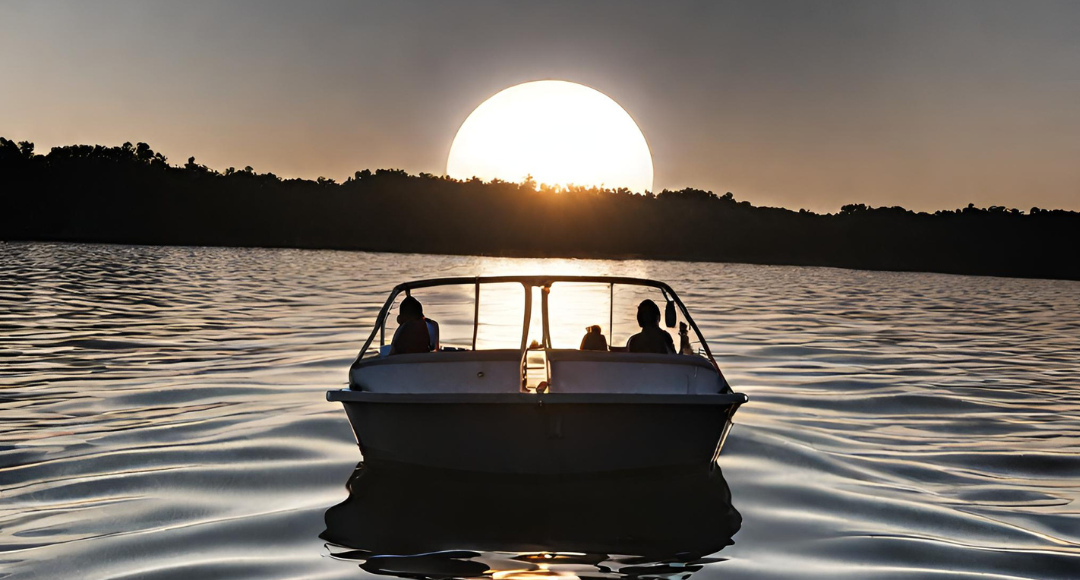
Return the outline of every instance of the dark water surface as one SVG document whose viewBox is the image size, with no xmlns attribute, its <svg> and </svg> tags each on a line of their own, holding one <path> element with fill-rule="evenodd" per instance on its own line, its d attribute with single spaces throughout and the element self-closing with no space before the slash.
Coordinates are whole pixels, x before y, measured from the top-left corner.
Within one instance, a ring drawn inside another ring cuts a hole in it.
<svg viewBox="0 0 1080 580">
<path fill-rule="evenodd" d="M 280 250 L 0 244 L 0 578 L 355 578 L 382 574 L 429 578 L 487 576 L 495 580 L 549 577 L 736 578 L 1080 578 L 1080 283 L 788 267 L 681 263 L 503 259 Z M 604 482 L 612 492 L 563 513 L 549 498 L 582 491 L 519 481 L 481 495 L 472 481 L 441 482 L 441 495 L 423 493 L 425 481 L 355 470 L 361 458 L 341 407 L 324 401 L 324 390 L 343 387 L 347 369 L 389 288 L 403 280 L 434 276 L 514 273 L 622 274 L 663 279 L 679 290 L 711 344 L 732 385 L 752 398 L 741 410 L 720 461 L 723 477 L 709 482 Z M 490 541 L 526 547 L 540 515 L 547 533 L 564 518 L 582 554 L 456 553 L 400 561 L 349 549 L 348 543 L 450 541 Z M 599 553 L 591 541 L 611 528 L 632 530 L 645 547 L 658 546 L 650 560 Z M 665 557 L 682 546 L 719 552 Z M 646 490 L 680 489 L 669 504 Z"/>
</svg>

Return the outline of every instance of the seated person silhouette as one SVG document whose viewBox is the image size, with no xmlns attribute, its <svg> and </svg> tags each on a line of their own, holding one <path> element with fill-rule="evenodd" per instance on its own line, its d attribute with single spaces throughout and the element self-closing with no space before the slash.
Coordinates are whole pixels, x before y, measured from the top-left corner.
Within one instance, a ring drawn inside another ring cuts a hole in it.
<svg viewBox="0 0 1080 580">
<path fill-rule="evenodd" d="M 694 355 L 695 353 L 688 334 L 688 325 L 684 322 L 679 322 L 680 345 L 679 354 L 686 355 Z"/>
<path fill-rule="evenodd" d="M 587 326 L 587 333 L 583 338 L 580 345 L 579 350 L 600 351 L 607 351 L 608 347 L 606 339 L 602 333 L 599 325 Z"/>
<path fill-rule="evenodd" d="M 417 353 L 425 353 L 433 350 L 428 324 L 423 314 L 422 304 L 414 297 L 408 296 L 401 303 L 397 320 L 399 326 L 393 337 L 389 355 Z"/>
<path fill-rule="evenodd" d="M 651 300 L 646 299 L 639 304 L 637 312 L 637 321 L 642 330 L 631 337 L 627 343 L 627 351 L 633 353 L 645 353 L 672 354 L 676 352 L 671 334 L 660 328 L 661 313 L 657 305 Z"/>
</svg>

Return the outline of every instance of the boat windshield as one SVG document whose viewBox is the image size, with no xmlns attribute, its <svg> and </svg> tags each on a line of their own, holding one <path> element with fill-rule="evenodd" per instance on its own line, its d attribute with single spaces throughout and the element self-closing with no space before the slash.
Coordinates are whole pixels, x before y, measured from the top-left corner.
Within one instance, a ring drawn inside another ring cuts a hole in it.
<svg viewBox="0 0 1080 580">
<path fill-rule="evenodd" d="M 494 350 L 588 350 L 608 352 L 625 352 L 630 337 L 642 331 L 637 318 L 639 304 L 651 300 L 660 316 L 659 328 L 651 331 L 669 334 L 675 353 L 713 358 L 683 304 L 669 287 L 656 282 L 632 279 L 548 279 L 494 280 L 464 278 L 445 281 L 426 281 L 397 287 L 380 313 L 376 329 L 360 357 L 386 356 L 398 326 L 397 317 L 402 301 L 410 295 L 422 304 L 424 316 L 438 325 L 428 325 L 433 351 L 444 352 Z"/>
</svg>

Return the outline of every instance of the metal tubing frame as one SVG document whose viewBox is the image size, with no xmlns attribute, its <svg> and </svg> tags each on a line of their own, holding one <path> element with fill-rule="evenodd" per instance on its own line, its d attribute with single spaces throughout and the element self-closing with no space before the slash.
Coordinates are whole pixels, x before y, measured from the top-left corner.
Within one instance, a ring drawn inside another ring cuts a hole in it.
<svg viewBox="0 0 1080 580">
<path fill-rule="evenodd" d="M 614 333 L 613 320 L 614 298 L 613 292 L 614 288 L 614 283 L 609 283 L 609 320 L 608 335 L 610 338 L 609 346 L 614 343 Z"/>
<path fill-rule="evenodd" d="M 480 299 L 480 284 L 478 278 L 475 284 L 474 303 L 474 315 L 473 332 L 471 346 L 472 350 L 475 351 L 476 347 L 478 332 L 479 301 Z"/>
<path fill-rule="evenodd" d="M 353 364 L 360 362 L 376 336 L 382 330 L 381 343 L 385 345 L 385 326 L 386 318 L 397 296 L 402 292 L 411 295 L 411 290 L 440 286 L 473 284 L 477 287 L 475 311 L 478 318 L 479 284 L 518 283 L 523 285 L 525 292 L 525 312 L 521 343 L 521 349 L 524 357 L 527 351 L 527 344 L 532 302 L 531 291 L 533 287 L 550 288 L 554 283 L 561 282 L 610 284 L 609 333 L 613 338 L 613 286 L 617 284 L 652 287 L 659 289 L 674 301 L 689 325 L 694 331 L 707 357 L 726 385 L 727 382 L 699 328 L 676 292 L 666 283 L 649 279 L 630 277 L 602 276 L 476 276 L 429 279 L 402 283 L 393 288 L 387 300 L 378 313 L 373 331 L 362 347 Z M 542 302 L 545 345 L 549 349 L 547 332 L 546 294 L 543 294 Z M 474 335 L 476 321 L 474 319 Z"/>
</svg>

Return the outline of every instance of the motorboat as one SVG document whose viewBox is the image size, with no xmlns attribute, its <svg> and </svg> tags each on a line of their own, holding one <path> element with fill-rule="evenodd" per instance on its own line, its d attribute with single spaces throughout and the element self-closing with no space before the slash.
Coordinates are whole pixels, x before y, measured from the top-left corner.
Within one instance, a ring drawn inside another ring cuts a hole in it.
<svg viewBox="0 0 1080 580">
<path fill-rule="evenodd" d="M 360 463 L 348 481 L 349 497 L 325 512 L 326 530 L 320 535 L 335 559 L 353 561 L 368 573 L 416 579 L 497 578 L 637 578 L 682 580 L 704 565 L 722 560 L 714 555 L 731 544 L 742 523 L 721 470 L 704 466 L 616 473 L 582 477 L 503 475 Z"/>
<path fill-rule="evenodd" d="M 326 399 L 343 403 L 365 461 L 494 473 L 543 474 L 574 474 L 715 464 L 731 427 L 733 415 L 748 397 L 731 389 L 697 325 L 676 292 L 664 282 L 639 278 L 598 276 L 480 276 L 422 280 L 396 285 L 379 311 L 373 329 L 350 368 L 348 388 L 328 391 Z M 394 353 L 390 330 L 394 305 L 410 296 L 423 302 L 431 342 L 429 352 Z M 663 305 L 663 329 L 678 347 L 676 352 L 632 352 L 619 344 L 639 329 L 630 319 L 640 297 Z M 580 328 L 600 329 L 605 315 L 611 346 L 600 350 L 583 350 L 575 343 Z"/>
</svg>

